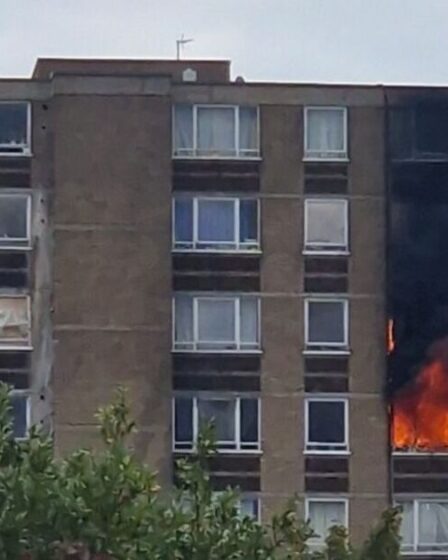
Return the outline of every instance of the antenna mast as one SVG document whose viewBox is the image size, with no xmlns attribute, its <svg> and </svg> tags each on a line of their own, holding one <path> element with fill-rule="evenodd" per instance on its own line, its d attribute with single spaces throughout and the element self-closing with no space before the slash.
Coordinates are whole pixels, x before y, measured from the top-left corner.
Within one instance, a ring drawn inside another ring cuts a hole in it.
<svg viewBox="0 0 448 560">
<path fill-rule="evenodd" d="M 181 54 L 183 50 L 183 47 L 187 44 L 194 41 L 194 39 L 190 38 L 191 39 L 186 39 L 183 33 L 180 38 L 176 40 L 176 59 L 180 61 Z"/>
</svg>

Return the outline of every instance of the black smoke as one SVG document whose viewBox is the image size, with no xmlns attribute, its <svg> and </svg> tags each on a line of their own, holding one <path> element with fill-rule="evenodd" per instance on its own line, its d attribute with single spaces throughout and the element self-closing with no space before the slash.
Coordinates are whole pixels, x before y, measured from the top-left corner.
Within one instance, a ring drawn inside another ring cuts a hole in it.
<svg viewBox="0 0 448 560">
<path fill-rule="evenodd" d="M 389 311 L 394 319 L 396 346 L 389 358 L 388 389 L 392 394 L 412 380 L 429 357 L 428 350 L 434 342 L 448 336 L 448 156 L 447 161 L 411 163 L 391 165 L 389 190 L 388 267 Z"/>
</svg>

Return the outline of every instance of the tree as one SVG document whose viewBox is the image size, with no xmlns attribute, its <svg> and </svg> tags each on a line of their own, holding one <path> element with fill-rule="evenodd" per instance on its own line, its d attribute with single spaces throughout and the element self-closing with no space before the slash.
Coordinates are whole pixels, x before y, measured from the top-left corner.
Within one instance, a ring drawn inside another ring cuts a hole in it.
<svg viewBox="0 0 448 560">
<path fill-rule="evenodd" d="M 168 498 L 160 492 L 155 473 L 139 462 L 128 447 L 127 440 L 136 427 L 130 418 L 124 391 L 119 390 L 113 402 L 99 411 L 98 415 L 105 451 L 95 454 L 81 449 L 61 461 L 54 458 L 51 439 L 32 429 L 27 441 L 15 441 L 12 434 L 8 390 L 4 386 L 0 390 L 0 560 L 60 560 L 65 559 L 96 560 L 383 560 L 399 559 L 399 510 L 388 510 L 360 551 L 351 550 L 346 530 L 337 526 L 330 531 L 325 550 L 313 551 L 307 544 L 313 532 L 310 526 L 298 518 L 294 501 L 281 515 L 274 516 L 270 524 L 263 526 L 252 519 L 240 515 L 237 508 L 238 494 L 230 489 L 217 495 L 212 490 L 207 469 L 208 460 L 215 453 L 212 428 L 205 429 L 200 438 L 197 452 L 188 459 L 179 461 L 177 470 L 178 486 Z"/>
</svg>

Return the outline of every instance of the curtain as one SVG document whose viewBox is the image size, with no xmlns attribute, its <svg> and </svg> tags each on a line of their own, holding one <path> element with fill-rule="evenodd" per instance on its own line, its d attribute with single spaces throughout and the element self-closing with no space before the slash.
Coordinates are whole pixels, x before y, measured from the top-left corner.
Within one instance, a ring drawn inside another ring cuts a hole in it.
<svg viewBox="0 0 448 560">
<path fill-rule="evenodd" d="M 250 199 L 241 199 L 240 204 L 240 243 L 248 243 L 252 242 L 254 244 L 258 242 L 258 220 L 257 201 Z"/>
<path fill-rule="evenodd" d="M 198 399 L 199 424 L 202 425 L 212 422 L 215 430 L 215 436 L 218 442 L 231 442 L 235 441 L 235 400 Z"/>
<path fill-rule="evenodd" d="M 343 111 L 319 109 L 312 109 L 307 111 L 307 151 L 328 153 L 335 152 L 340 152 L 344 150 L 344 134 L 343 130 L 344 122 L 344 116 Z"/>
<path fill-rule="evenodd" d="M 346 243 L 346 234 L 345 203 L 340 201 L 308 201 L 306 205 L 307 217 L 307 232 L 306 239 L 308 245 L 337 246 L 345 247 Z"/>
<path fill-rule="evenodd" d="M 332 344 L 342 344 L 345 342 L 344 323 L 344 308 L 342 302 L 326 302 L 321 301 L 317 302 L 308 302 L 308 341 L 311 343 Z"/>
<path fill-rule="evenodd" d="M 0 337 L 7 341 L 17 341 L 22 343 L 26 343 L 28 339 L 30 326 L 28 311 L 28 303 L 26 297 L 10 298 L 5 298 L 0 299 Z"/>
<path fill-rule="evenodd" d="M 241 517 L 248 517 L 254 519 L 258 519 L 258 498 L 247 498 L 241 497 L 238 504 Z"/>
<path fill-rule="evenodd" d="M 235 121 L 233 108 L 198 108 L 197 111 L 198 124 L 197 122 L 198 131 L 197 146 L 200 154 L 211 155 L 235 155 Z"/>
<path fill-rule="evenodd" d="M 184 153 L 193 150 L 193 110 L 192 106 L 186 105 L 175 105 L 174 122 L 174 148 L 175 153 Z"/>
<path fill-rule="evenodd" d="M 257 112 L 256 108 L 249 107 L 239 107 L 239 141 L 240 145 L 239 147 L 242 152 L 248 151 L 256 153 L 259 149 L 258 144 Z"/>
<path fill-rule="evenodd" d="M 187 347 L 191 345 L 193 341 L 193 299 L 189 296 L 176 296 L 175 301 L 175 344 L 179 347 Z"/>
<path fill-rule="evenodd" d="M 201 243 L 212 242 L 227 242 L 231 244 L 235 243 L 234 210 L 234 202 L 230 201 L 218 200 L 214 201 L 210 200 L 198 200 L 198 238 Z"/>
<path fill-rule="evenodd" d="M 448 547 L 448 503 L 426 502 L 419 502 L 419 532 L 418 539 L 419 547 L 423 550 L 437 550 Z"/>
<path fill-rule="evenodd" d="M 240 300 L 240 332 L 241 344 L 245 346 L 245 347 L 254 348 L 258 347 L 259 340 L 258 331 L 258 302 L 257 298 L 251 297 L 242 297 Z"/>
<path fill-rule="evenodd" d="M 414 502 L 403 502 L 399 504 L 403 509 L 402 517 L 402 521 L 400 529 L 400 534 L 402 538 L 402 544 L 403 550 L 410 550 L 413 548 L 414 538 L 414 520 L 413 516 L 414 512 Z"/>
<path fill-rule="evenodd" d="M 213 299 L 198 299 L 198 334 L 199 342 L 210 348 L 216 347 L 220 348 L 235 347 L 235 305 L 233 300 L 227 299 L 227 300 L 215 298 Z"/>
<path fill-rule="evenodd" d="M 309 503 L 309 518 L 312 529 L 320 536 L 318 540 L 322 541 L 326 538 L 329 529 L 334 526 L 345 525 L 346 521 L 345 516 L 345 504 L 341 502 L 326 502 L 313 501 Z"/>
<path fill-rule="evenodd" d="M 175 242 L 179 244 L 187 243 L 190 244 L 193 240 L 193 200 L 191 199 L 180 198 L 175 200 Z"/>
</svg>

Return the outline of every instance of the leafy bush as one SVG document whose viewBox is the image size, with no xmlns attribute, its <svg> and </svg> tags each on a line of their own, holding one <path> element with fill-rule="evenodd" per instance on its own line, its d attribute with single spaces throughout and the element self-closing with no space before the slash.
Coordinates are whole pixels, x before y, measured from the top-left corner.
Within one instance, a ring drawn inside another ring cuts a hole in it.
<svg viewBox="0 0 448 560">
<path fill-rule="evenodd" d="M 12 434 L 8 389 L 0 387 L 0 560 L 60 560 L 64 559 L 95 560 L 391 560 L 399 559 L 399 511 L 394 509 L 386 512 L 361 550 L 355 551 L 350 547 L 346 530 L 337 526 L 330 531 L 325 550 L 314 551 L 306 544 L 313 534 L 309 525 L 298 518 L 294 501 L 284 513 L 273 517 L 270 523 L 262 526 L 254 520 L 240 515 L 237 508 L 238 494 L 230 489 L 217 495 L 212 491 L 206 464 L 215 452 L 211 427 L 202 433 L 196 453 L 186 460 L 179 461 L 177 468 L 178 488 L 168 497 L 160 492 L 155 473 L 137 460 L 127 445 L 128 436 L 136 429 L 130 417 L 124 391 L 119 389 L 113 402 L 98 413 L 105 450 L 97 454 L 82 449 L 61 460 L 54 459 L 51 439 L 43 436 L 33 428 L 27 441 L 15 441 Z"/>
</svg>

